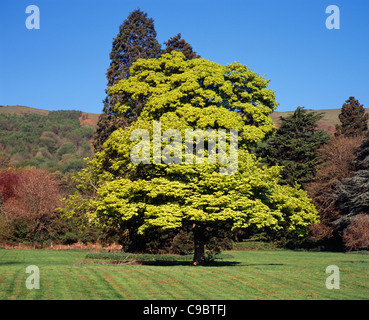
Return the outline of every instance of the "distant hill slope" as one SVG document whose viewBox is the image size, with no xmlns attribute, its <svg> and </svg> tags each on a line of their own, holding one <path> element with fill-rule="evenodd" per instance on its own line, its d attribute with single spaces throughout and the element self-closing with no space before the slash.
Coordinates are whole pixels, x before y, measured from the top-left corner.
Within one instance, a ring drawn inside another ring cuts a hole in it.
<svg viewBox="0 0 369 320">
<path fill-rule="evenodd" d="M 65 173 L 79 171 L 84 165 L 84 158 L 93 156 L 93 150 L 91 141 L 97 124 L 98 114 L 89 113 L 73 110 L 48 111 L 22 106 L 6 106 L 0 108 L 0 163 L 9 162 L 10 165 L 19 167 L 32 166 Z"/>
<path fill-rule="evenodd" d="M 49 111 L 34 108 L 18 105 L 14 106 L 0 106 L 0 114 L 15 114 L 24 116 L 26 114 L 37 114 L 41 115 L 46 116 L 48 115 Z"/>
<path fill-rule="evenodd" d="M 36 114 L 44 116 L 48 115 L 50 111 L 39 109 L 28 107 L 26 106 L 16 105 L 14 106 L 0 106 L 0 114 L 15 114 L 23 116 L 27 114 Z M 91 113 L 81 112 L 81 114 L 80 121 L 82 126 L 89 126 L 95 129 L 98 121 L 99 114 L 95 113 Z"/>
</svg>

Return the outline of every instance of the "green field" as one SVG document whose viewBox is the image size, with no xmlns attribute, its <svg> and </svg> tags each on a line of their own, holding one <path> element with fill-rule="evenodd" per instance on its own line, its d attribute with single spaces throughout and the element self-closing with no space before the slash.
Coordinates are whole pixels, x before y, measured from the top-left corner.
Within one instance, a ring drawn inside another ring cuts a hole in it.
<svg viewBox="0 0 369 320">
<path fill-rule="evenodd" d="M 0 254 L 0 300 L 46 299 L 55 300 L 116 300 L 120 299 L 149 300 L 168 299 L 172 300 L 193 299 L 211 300 L 216 299 L 250 300 L 257 299 L 315 299 L 369 299 L 369 255 L 365 253 L 334 253 L 278 250 L 270 251 L 228 251 L 223 254 L 223 259 L 216 261 L 214 266 L 194 267 L 189 265 L 189 261 L 181 260 L 140 265 L 136 264 L 108 264 L 106 260 L 99 260 L 84 259 L 89 250 L 17 250 L 1 249 Z M 328 290 L 325 285 L 328 275 L 325 271 L 328 265 L 337 265 L 340 271 L 340 289 Z M 30 274 L 24 273 L 28 265 L 37 265 L 40 271 L 40 289 L 27 289 L 25 283 Z"/>
</svg>

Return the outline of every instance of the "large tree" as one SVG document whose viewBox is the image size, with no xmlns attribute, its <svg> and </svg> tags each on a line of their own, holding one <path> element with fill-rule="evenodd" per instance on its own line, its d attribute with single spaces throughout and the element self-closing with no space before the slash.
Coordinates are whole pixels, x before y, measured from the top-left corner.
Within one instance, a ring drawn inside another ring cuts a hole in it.
<svg viewBox="0 0 369 320">
<path fill-rule="evenodd" d="M 317 212 L 304 191 L 294 187 L 278 185 L 280 167 L 262 167 L 249 149 L 276 131 L 269 114 L 276 108 L 274 92 L 267 88 L 269 82 L 243 65 L 236 63 L 225 66 L 203 59 L 188 59 L 180 52 L 173 51 L 158 59 L 138 60 L 130 70 L 130 78 L 121 81 L 108 91 L 112 94 L 117 94 L 122 98 L 114 108 L 124 117 L 140 98 L 146 101 L 143 109 L 136 122 L 126 128 L 116 130 L 105 144 L 104 150 L 98 152 L 86 168 L 80 174 L 80 189 L 67 201 L 68 215 L 80 214 L 82 208 L 88 220 L 108 230 L 122 230 L 128 227 L 135 227 L 140 234 L 159 229 L 191 229 L 194 237 L 194 265 L 205 264 L 205 246 L 208 242 L 206 228 L 243 228 L 251 230 L 265 230 L 278 236 L 288 234 L 298 236 L 305 234 L 309 225 L 317 221 Z M 206 130 L 216 130 L 215 138 L 204 137 L 204 149 L 199 149 L 200 140 L 183 142 L 182 138 L 193 129 L 200 129 L 195 133 L 199 135 Z M 187 159 L 187 151 L 203 150 L 204 162 L 191 156 Z M 83 200 L 83 191 L 89 188 L 96 190 L 94 199 Z M 213 152 L 207 148 L 214 143 L 217 151 L 215 161 L 210 161 Z M 227 152 L 221 154 L 225 145 Z"/>
<path fill-rule="evenodd" d="M 310 112 L 299 106 L 292 114 L 285 117 L 280 117 L 280 126 L 277 131 L 276 135 L 272 136 L 266 143 L 262 143 L 257 149 L 257 154 L 263 158 L 263 161 L 270 165 L 276 165 L 283 166 L 281 182 L 285 184 L 293 185 L 297 183 L 303 186 L 314 177 L 318 158 L 319 158 L 318 149 L 323 145 L 329 141 L 329 135 L 322 130 L 318 129 L 317 122 L 323 117 L 323 113 Z"/>
<path fill-rule="evenodd" d="M 127 19 L 120 25 L 118 35 L 114 38 L 110 55 L 111 62 L 106 74 L 107 80 L 107 86 L 110 87 L 117 83 L 121 80 L 129 78 L 129 70 L 133 62 L 140 58 L 145 59 L 158 57 L 161 53 L 161 47 L 156 38 L 157 35 L 154 26 L 154 22 L 152 18 L 148 18 L 147 13 L 137 9 L 130 13 Z M 113 107 L 119 99 L 119 96 L 113 95 L 107 92 L 107 96 L 104 101 L 104 106 L 103 111 L 98 120 L 94 143 L 95 150 L 100 150 L 103 144 L 108 138 L 113 131 L 120 127 L 124 127 L 136 119 L 142 106 L 142 102 L 137 101 L 136 108 L 132 108 L 131 114 L 127 118 L 117 117 L 116 112 Z"/>
<path fill-rule="evenodd" d="M 336 125 L 336 135 L 342 134 L 347 136 L 360 135 L 364 134 L 368 129 L 368 119 L 369 115 L 366 113 L 364 108 L 362 104 L 352 96 L 343 104 L 339 118 L 341 124 Z"/>
</svg>

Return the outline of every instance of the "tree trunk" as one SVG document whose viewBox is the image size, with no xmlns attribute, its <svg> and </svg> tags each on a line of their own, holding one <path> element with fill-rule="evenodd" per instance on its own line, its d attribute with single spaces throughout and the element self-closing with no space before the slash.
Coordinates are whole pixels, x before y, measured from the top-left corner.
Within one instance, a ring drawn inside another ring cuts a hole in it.
<svg viewBox="0 0 369 320">
<path fill-rule="evenodd" d="M 205 263 L 205 244 L 203 232 L 198 226 L 195 226 L 193 230 L 194 238 L 194 255 L 193 264 L 194 266 L 199 265 L 204 265 Z"/>
</svg>

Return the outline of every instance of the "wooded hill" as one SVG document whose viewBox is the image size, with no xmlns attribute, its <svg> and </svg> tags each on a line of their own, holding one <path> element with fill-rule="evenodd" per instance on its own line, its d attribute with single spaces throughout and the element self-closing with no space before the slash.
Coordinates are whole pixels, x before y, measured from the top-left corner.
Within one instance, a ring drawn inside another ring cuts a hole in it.
<svg viewBox="0 0 369 320">
<path fill-rule="evenodd" d="M 47 169 L 51 171 L 72 172 L 80 170 L 84 164 L 83 158 L 91 156 L 93 151 L 90 141 L 94 133 L 98 115 L 73 110 L 67 111 L 49 111 L 31 108 L 23 106 L 6 106 L 0 108 L 0 154 L 2 161 L 14 166 L 21 167 L 32 166 Z"/>
</svg>

